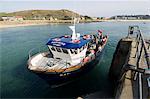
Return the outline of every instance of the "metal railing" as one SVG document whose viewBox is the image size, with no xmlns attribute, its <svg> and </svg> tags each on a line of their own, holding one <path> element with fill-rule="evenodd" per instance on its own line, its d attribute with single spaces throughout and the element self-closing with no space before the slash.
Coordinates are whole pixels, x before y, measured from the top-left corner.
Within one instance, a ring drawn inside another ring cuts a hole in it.
<svg viewBox="0 0 150 99">
<path fill-rule="evenodd" d="M 32 48 L 28 53 L 28 57 L 29 59 L 33 56 L 39 53 L 46 52 L 48 52 L 48 50 L 47 46 L 40 46 L 42 47 Z"/>
<path fill-rule="evenodd" d="M 129 29 L 128 36 L 126 37 L 130 38 L 134 36 L 131 36 L 135 33 L 136 33 L 137 45 L 137 49 L 135 57 L 136 55 L 138 60 L 137 61 L 139 64 L 140 60 L 142 53 L 142 52 L 144 48 L 144 53 L 148 68 L 150 69 L 150 57 L 148 51 L 148 47 L 146 46 L 146 42 L 145 41 L 142 33 L 140 29 L 139 30 L 139 26 L 129 26 Z M 138 66 L 140 65 L 138 64 L 137 64 Z M 140 46 L 140 51 L 139 49 Z"/>
<path fill-rule="evenodd" d="M 124 64 L 122 73 L 120 77 L 120 81 L 124 78 L 127 71 L 130 70 L 134 71 L 135 73 L 133 78 L 135 79 L 133 80 L 138 80 L 138 87 L 139 95 L 139 99 L 143 99 L 143 88 L 144 84 L 143 83 L 143 79 L 144 75 L 148 75 L 147 80 L 147 88 L 148 94 L 147 98 L 150 98 L 150 89 L 149 91 L 150 87 L 149 85 L 150 83 L 150 79 L 149 81 L 150 77 L 150 53 L 148 53 L 148 50 L 150 45 L 147 46 L 142 33 L 140 29 L 139 30 L 139 26 L 129 26 L 129 28 L 127 38 L 131 38 L 132 39 L 133 37 L 136 41 L 136 47 L 135 45 L 136 50 L 135 57 L 134 57 L 136 60 L 136 65 L 134 66 L 127 63 L 127 62 Z M 143 57 L 146 62 L 146 64 L 144 64 L 148 67 L 146 68 L 142 68 L 141 63 Z M 144 53 L 143 51 L 144 49 Z M 144 58 L 143 56 L 144 54 Z"/>
</svg>

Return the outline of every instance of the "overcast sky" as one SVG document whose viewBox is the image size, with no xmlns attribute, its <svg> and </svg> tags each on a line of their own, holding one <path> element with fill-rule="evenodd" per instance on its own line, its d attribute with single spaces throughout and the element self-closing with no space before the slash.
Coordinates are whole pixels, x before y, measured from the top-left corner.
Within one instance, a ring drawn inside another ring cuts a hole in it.
<svg viewBox="0 0 150 99">
<path fill-rule="evenodd" d="M 109 17 L 115 15 L 127 15 L 144 14 L 150 14 L 150 0 L 19 0 L 0 0 L 0 12 L 10 12 L 24 10 L 39 9 L 43 9 L 48 10 L 46 9 L 52 10 L 61 9 L 65 9 L 72 10 L 81 14 L 82 15 L 86 15 L 100 17 L 100 16 Z"/>
</svg>

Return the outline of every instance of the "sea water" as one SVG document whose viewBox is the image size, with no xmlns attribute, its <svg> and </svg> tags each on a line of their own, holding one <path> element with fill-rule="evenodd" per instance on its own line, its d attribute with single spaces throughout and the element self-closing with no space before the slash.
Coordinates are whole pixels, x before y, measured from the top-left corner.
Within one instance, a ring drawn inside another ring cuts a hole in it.
<svg viewBox="0 0 150 99">
<path fill-rule="evenodd" d="M 150 39 L 150 22 L 142 23 L 144 22 L 98 22 L 96 23 L 81 23 L 76 25 L 76 31 L 82 35 L 87 34 L 92 34 L 97 33 L 98 29 L 102 30 L 104 34 L 108 35 L 109 39 L 101 59 L 99 63 L 91 70 L 87 73 L 77 78 L 70 82 L 65 82 L 67 83 L 57 86 L 52 86 L 35 74 L 29 71 L 27 68 L 28 53 L 32 48 L 36 48 L 41 46 L 45 46 L 49 38 L 60 36 L 67 34 L 71 34 L 71 30 L 67 27 L 72 24 L 52 24 L 46 25 L 30 26 L 20 27 L 6 28 L 0 29 L 0 79 L 1 77 L 0 83 L 0 87 L 1 97 L 6 98 L 56 98 L 75 97 L 87 95 L 96 92 L 100 92 L 100 97 L 112 97 L 113 93 L 113 87 L 112 83 L 108 80 L 108 74 L 111 63 L 113 56 L 115 50 L 118 42 L 122 37 L 126 37 L 127 35 L 129 25 L 136 25 L 140 26 L 145 38 Z"/>
</svg>

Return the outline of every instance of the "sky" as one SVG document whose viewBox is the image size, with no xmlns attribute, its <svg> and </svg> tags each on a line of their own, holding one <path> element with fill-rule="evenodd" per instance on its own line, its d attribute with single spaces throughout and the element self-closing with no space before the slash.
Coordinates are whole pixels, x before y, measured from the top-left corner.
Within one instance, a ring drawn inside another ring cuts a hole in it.
<svg viewBox="0 0 150 99">
<path fill-rule="evenodd" d="M 116 15 L 130 15 L 145 14 L 149 14 L 150 16 L 150 0 L 0 0 L 0 12 L 11 12 L 25 10 L 34 10 L 32 9 L 41 10 L 53 10 L 66 9 L 74 11 L 82 15 L 88 15 L 94 17 L 108 17 Z"/>
</svg>

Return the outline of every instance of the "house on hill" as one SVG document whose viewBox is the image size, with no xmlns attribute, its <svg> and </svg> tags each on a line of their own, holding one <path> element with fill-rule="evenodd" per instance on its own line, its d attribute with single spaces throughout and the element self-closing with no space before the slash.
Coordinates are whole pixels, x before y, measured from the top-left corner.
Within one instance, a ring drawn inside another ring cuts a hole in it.
<svg viewBox="0 0 150 99">
<path fill-rule="evenodd" d="M 10 16 L 3 16 L 1 17 L 3 21 L 13 21 L 14 19 L 14 17 Z"/>
<path fill-rule="evenodd" d="M 14 16 L 14 20 L 15 19 L 14 21 L 22 21 L 24 20 L 22 16 Z"/>
<path fill-rule="evenodd" d="M 3 21 L 23 21 L 24 20 L 22 16 L 3 16 L 1 17 Z"/>
</svg>

